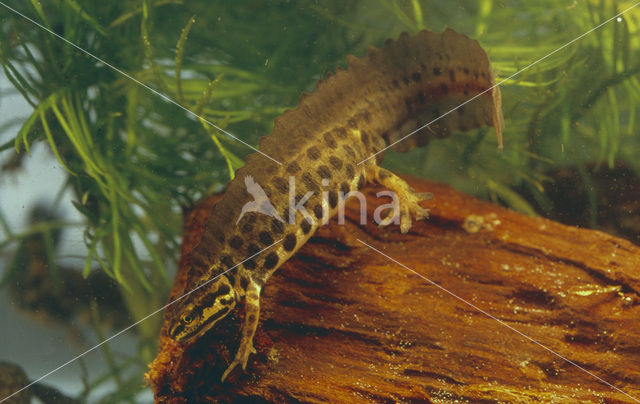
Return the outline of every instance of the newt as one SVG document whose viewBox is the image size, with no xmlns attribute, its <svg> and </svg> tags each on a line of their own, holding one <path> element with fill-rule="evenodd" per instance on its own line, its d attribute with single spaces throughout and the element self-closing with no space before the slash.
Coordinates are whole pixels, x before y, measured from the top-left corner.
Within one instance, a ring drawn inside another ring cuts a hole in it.
<svg viewBox="0 0 640 404">
<path fill-rule="evenodd" d="M 250 154 L 212 210 L 201 239 L 193 251 L 186 290 L 190 291 L 168 308 L 168 334 L 173 340 L 188 343 L 202 336 L 243 302 L 245 311 L 237 353 L 222 376 L 223 381 L 238 364 L 245 370 L 250 354 L 256 352 L 253 341 L 259 318 L 261 292 L 269 277 L 313 235 L 317 228 L 336 215 L 345 197 L 368 183 L 375 182 L 394 192 L 398 196 L 400 230 L 405 234 L 412 226 L 412 219 L 425 219 L 429 212 L 419 205 L 429 195 L 416 193 L 408 184 L 393 173 L 379 166 L 387 146 L 402 152 L 426 145 L 430 139 L 446 137 L 453 132 L 488 126 L 495 128 L 500 146 L 503 123 L 500 91 L 494 84 L 494 76 L 488 57 L 477 41 L 449 29 L 439 34 L 424 30 L 414 35 L 403 34 L 396 40 L 388 39 L 381 48 L 369 47 L 364 58 L 347 57 L 348 66 L 318 82 L 312 94 L 302 94 L 298 107 L 276 118 L 272 133 L 260 139 L 258 148 L 261 152 L 282 162 L 278 164 L 257 153 Z M 403 137 L 437 118 L 441 118 L 409 137 Z M 381 224 L 388 225 L 393 217 L 386 217 Z M 291 209 L 292 195 L 297 209 Z"/>
</svg>

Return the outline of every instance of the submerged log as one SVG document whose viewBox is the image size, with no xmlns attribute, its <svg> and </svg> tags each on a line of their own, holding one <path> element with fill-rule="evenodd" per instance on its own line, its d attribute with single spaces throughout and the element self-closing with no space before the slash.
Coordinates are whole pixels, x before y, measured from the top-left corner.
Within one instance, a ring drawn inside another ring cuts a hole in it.
<svg viewBox="0 0 640 404">
<path fill-rule="evenodd" d="M 395 226 L 378 229 L 372 219 L 375 207 L 388 201 L 375 198 L 376 188 L 368 188 L 367 224 L 360 225 L 360 210 L 356 199 L 347 204 L 346 222 L 342 227 L 332 220 L 271 278 L 263 291 L 260 324 L 254 341 L 258 353 L 251 356 L 245 373 L 235 370 L 224 384 L 219 378 L 236 351 L 241 313 L 226 319 L 190 347 L 170 341 L 163 329 L 160 352 L 147 375 L 158 403 L 241 402 L 497 402 L 636 402 L 640 395 L 640 249 L 629 242 L 601 232 L 568 227 L 542 218 L 528 217 L 457 192 L 444 185 L 408 179 L 417 191 L 431 191 L 436 197 L 422 205 L 431 209 L 430 219 L 416 223 L 406 236 Z M 201 235 L 203 223 L 215 198 L 209 198 L 194 210 L 187 222 L 179 274 L 171 297 L 182 294 L 190 251 Z"/>
</svg>

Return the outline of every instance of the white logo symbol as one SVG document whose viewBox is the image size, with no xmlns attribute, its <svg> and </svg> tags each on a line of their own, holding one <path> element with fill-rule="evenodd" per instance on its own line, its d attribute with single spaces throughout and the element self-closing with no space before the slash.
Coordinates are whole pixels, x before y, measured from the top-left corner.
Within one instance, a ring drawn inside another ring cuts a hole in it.
<svg viewBox="0 0 640 404">
<path fill-rule="evenodd" d="M 285 222 L 277 212 L 274 206 L 270 202 L 266 194 L 261 186 L 255 182 L 251 176 L 245 176 L 245 182 L 246 188 L 249 194 L 253 196 L 254 200 L 246 203 L 242 208 L 241 213 L 236 222 L 236 225 L 247 212 L 258 212 L 275 218 L 284 223 Z"/>
</svg>

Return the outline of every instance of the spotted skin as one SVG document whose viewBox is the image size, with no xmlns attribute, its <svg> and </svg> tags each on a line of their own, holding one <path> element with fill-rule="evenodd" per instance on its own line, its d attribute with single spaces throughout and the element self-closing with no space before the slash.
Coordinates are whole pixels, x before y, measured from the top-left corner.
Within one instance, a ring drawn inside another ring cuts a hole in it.
<svg viewBox="0 0 640 404">
<path fill-rule="evenodd" d="M 441 34 L 423 31 L 413 36 L 403 34 L 398 40 L 388 40 L 381 49 L 370 48 L 361 60 L 348 55 L 348 70 L 341 69 L 318 84 L 313 94 L 303 96 L 299 106 L 276 119 L 273 132 L 259 141 L 260 151 L 284 163 L 279 165 L 257 153 L 248 156 L 244 167 L 239 169 L 220 201 L 213 206 L 201 240 L 193 253 L 187 290 L 197 289 L 171 307 L 167 314 L 169 321 L 168 335 L 178 341 L 190 341 L 202 335 L 243 301 L 245 310 L 240 342 L 235 357 L 222 376 L 222 381 L 239 365 L 245 370 L 249 355 L 256 352 L 252 340 L 258 324 L 260 292 L 270 276 L 312 236 L 318 227 L 336 215 L 344 196 L 370 182 L 376 182 L 395 192 L 400 201 L 400 231 L 407 232 L 411 226 L 411 218 L 420 219 L 427 217 L 427 211 L 418 204 L 429 195 L 416 193 L 396 175 L 378 166 L 384 153 L 376 154 L 390 144 L 400 152 L 424 145 L 433 137 L 444 137 L 457 130 L 466 130 L 486 125 L 495 127 L 499 137 L 502 124 L 499 90 L 491 88 L 494 82 L 488 57 L 477 42 L 450 29 Z M 253 200 L 244 185 L 244 178 L 250 175 L 262 188 L 283 221 L 257 212 L 248 212 L 235 224 L 244 204 Z M 442 119 L 400 143 L 395 142 L 438 116 Z M 476 99 L 454 114 L 441 115 L 477 94 Z M 291 212 L 289 200 L 291 195 L 300 209 Z M 391 217 L 385 217 L 381 225 L 391 224 Z"/>
</svg>

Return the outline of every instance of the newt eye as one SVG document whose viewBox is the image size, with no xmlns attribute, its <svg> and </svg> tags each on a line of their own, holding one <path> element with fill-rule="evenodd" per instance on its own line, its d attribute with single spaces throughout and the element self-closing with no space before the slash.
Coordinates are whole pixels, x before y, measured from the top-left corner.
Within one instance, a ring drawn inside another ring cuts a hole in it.
<svg viewBox="0 0 640 404">
<path fill-rule="evenodd" d="M 194 320 L 192 316 L 189 314 L 185 314 L 187 315 L 183 315 L 181 321 L 185 324 L 190 324 Z"/>
</svg>

